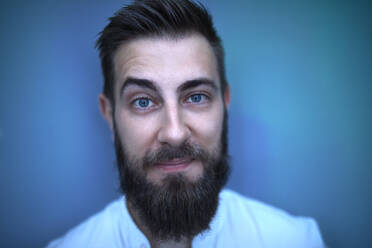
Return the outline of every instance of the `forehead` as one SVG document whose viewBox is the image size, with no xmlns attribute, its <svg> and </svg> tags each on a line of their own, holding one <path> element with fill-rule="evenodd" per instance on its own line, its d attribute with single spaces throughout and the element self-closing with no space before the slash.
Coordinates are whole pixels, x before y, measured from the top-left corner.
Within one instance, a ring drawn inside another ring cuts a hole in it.
<svg viewBox="0 0 372 248">
<path fill-rule="evenodd" d="M 183 38 L 175 39 L 162 37 L 137 39 L 125 44 L 120 47 L 114 57 L 115 75 L 115 93 L 128 77 L 147 79 L 157 83 L 159 87 L 176 87 L 186 81 L 198 78 L 206 78 L 212 80 L 219 86 L 219 81 L 216 58 L 208 41 L 200 35 L 194 34 Z"/>
</svg>

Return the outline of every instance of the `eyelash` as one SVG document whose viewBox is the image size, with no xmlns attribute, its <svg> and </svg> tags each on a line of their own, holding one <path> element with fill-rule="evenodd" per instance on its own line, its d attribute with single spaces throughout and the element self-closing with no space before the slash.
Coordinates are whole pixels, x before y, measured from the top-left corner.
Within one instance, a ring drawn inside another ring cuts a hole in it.
<svg viewBox="0 0 372 248">
<path fill-rule="evenodd" d="M 200 92 L 195 92 L 191 94 L 186 97 L 186 101 L 188 101 L 191 97 L 196 96 L 200 96 L 203 98 L 199 101 L 201 102 L 189 102 L 187 103 L 194 104 L 203 104 L 208 101 L 210 100 L 210 98 L 207 94 Z M 204 101 L 203 99 L 204 97 Z"/>
<path fill-rule="evenodd" d="M 143 96 L 139 96 L 141 97 L 136 97 L 131 103 L 134 107 L 135 108 L 140 110 L 141 111 L 145 111 L 153 107 L 151 106 L 157 103 L 153 100 L 149 97 Z M 136 102 L 140 100 L 147 100 L 151 102 L 153 104 L 150 106 L 148 107 L 142 107 L 136 106 Z"/>
</svg>

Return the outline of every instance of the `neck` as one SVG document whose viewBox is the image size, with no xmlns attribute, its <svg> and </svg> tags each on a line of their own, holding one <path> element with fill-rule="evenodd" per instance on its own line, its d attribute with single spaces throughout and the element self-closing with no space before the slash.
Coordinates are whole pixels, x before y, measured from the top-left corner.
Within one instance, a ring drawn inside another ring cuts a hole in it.
<svg viewBox="0 0 372 248">
<path fill-rule="evenodd" d="M 150 240 L 151 246 L 153 248 L 191 248 L 191 240 L 190 240 L 184 239 L 186 240 L 174 241 L 170 240 L 164 241 L 155 241 L 151 242 Z"/>
<path fill-rule="evenodd" d="M 152 248 L 191 248 L 192 238 L 191 239 L 185 238 L 180 238 L 182 239 L 178 241 L 172 240 L 158 240 L 157 237 L 154 237 L 141 219 L 139 214 L 138 213 L 131 203 L 126 199 L 126 205 L 129 213 L 136 225 L 149 241 L 151 245 Z"/>
</svg>

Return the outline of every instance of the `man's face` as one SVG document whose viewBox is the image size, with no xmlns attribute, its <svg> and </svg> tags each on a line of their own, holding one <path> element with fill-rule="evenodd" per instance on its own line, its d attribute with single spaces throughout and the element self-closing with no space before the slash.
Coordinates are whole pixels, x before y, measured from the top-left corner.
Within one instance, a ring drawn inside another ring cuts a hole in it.
<svg viewBox="0 0 372 248">
<path fill-rule="evenodd" d="M 191 35 L 180 39 L 154 38 L 137 39 L 126 44 L 119 48 L 114 58 L 115 72 L 115 82 L 114 95 L 115 99 L 114 118 L 115 128 L 126 155 L 132 160 L 141 160 L 154 154 L 165 147 L 178 147 L 186 143 L 199 147 L 208 153 L 217 156 L 221 150 L 221 137 L 225 107 L 220 88 L 220 83 L 216 60 L 211 47 L 204 37 L 197 35 Z M 180 174 L 190 182 L 195 182 L 202 176 L 205 169 L 205 163 L 188 155 L 181 157 L 173 155 L 171 160 L 168 155 L 162 159 L 156 158 L 154 164 L 132 169 L 137 170 L 146 177 L 147 181 L 160 186 L 165 178 Z M 224 95 L 227 105 L 229 101 L 228 90 Z"/>
<path fill-rule="evenodd" d="M 208 228 L 218 206 L 218 194 L 227 181 L 229 169 L 227 150 L 227 114 L 225 107 L 229 102 L 229 94 L 228 87 L 222 98 L 216 60 L 211 47 L 205 39 L 197 35 L 192 35 L 179 39 L 155 38 L 138 39 L 121 46 L 114 57 L 115 69 L 115 107 L 112 108 L 107 98 L 101 95 L 100 99 L 102 112 L 114 131 L 116 152 L 121 186 L 131 210 L 135 209 L 139 217 L 154 238 L 165 240 L 170 239 L 178 240 L 184 237 L 192 237 Z"/>
</svg>

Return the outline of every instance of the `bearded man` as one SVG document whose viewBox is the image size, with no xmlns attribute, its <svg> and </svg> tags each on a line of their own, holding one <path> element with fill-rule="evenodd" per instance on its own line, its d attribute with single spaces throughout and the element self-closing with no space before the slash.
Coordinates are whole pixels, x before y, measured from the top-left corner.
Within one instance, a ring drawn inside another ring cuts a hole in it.
<svg viewBox="0 0 372 248">
<path fill-rule="evenodd" d="M 224 51 L 209 14 L 202 5 L 186 0 L 162 0 L 156 1 L 144 0 L 135 2 L 119 10 L 100 34 L 97 44 L 100 54 L 104 78 L 104 88 L 99 100 L 101 111 L 113 132 L 121 187 L 123 196 L 109 205 L 102 211 L 70 231 L 63 237 L 51 243 L 49 247 L 194 247 L 324 247 L 316 222 L 308 218 L 293 217 L 283 211 L 245 197 L 223 188 L 227 180 L 229 172 L 229 160 L 227 142 L 227 111 L 230 101 L 230 93 L 224 71 Z"/>
</svg>

